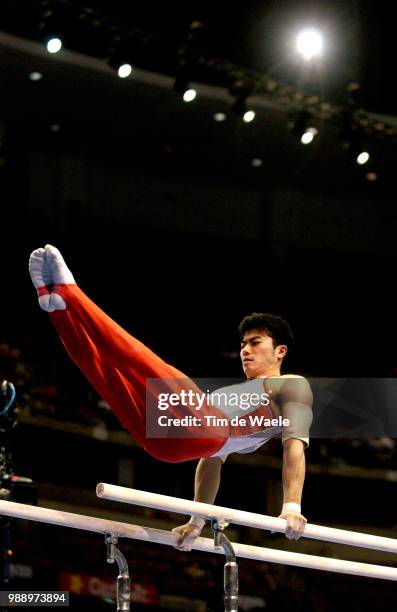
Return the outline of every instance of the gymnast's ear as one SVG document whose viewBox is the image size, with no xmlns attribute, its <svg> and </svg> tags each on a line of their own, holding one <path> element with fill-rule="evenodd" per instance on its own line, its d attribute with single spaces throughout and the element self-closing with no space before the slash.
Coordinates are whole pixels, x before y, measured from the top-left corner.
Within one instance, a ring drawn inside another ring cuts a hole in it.
<svg viewBox="0 0 397 612">
<path fill-rule="evenodd" d="M 287 346 L 282 344 L 283 345 L 277 345 L 275 349 L 277 358 L 285 359 L 284 358 L 288 352 L 288 348 Z"/>
</svg>

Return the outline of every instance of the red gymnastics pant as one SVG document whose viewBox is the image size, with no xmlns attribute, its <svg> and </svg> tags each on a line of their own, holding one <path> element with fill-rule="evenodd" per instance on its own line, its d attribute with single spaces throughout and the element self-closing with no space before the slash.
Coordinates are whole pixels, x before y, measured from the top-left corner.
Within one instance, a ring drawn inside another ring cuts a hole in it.
<svg viewBox="0 0 397 612">
<path fill-rule="evenodd" d="M 160 460 L 171 462 L 178 462 L 210 456 L 220 450 L 225 443 L 229 433 L 228 429 L 218 428 L 212 432 L 207 428 L 204 438 L 192 436 L 187 428 L 185 437 L 180 436 L 171 438 L 151 438 L 146 436 L 147 378 L 171 379 L 188 380 L 184 374 L 164 361 L 139 341 L 125 331 L 98 307 L 75 285 L 55 285 L 51 290 L 63 296 L 68 309 L 55 311 L 49 314 L 68 353 L 103 399 L 107 402 L 122 424 L 148 453 Z M 207 404 L 203 407 L 207 414 L 225 417 L 216 407 Z M 175 392 L 176 388 L 170 385 L 170 391 Z M 189 388 L 197 387 L 190 381 Z"/>
</svg>

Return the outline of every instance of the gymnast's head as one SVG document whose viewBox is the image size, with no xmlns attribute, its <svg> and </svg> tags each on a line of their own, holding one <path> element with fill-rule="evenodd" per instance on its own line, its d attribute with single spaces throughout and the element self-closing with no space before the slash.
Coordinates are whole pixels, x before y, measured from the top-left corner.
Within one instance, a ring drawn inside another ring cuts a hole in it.
<svg viewBox="0 0 397 612">
<path fill-rule="evenodd" d="M 247 378 L 256 378 L 260 376 L 275 376 L 280 375 L 281 366 L 289 348 L 293 342 L 293 335 L 288 322 L 281 317 L 266 313 L 253 313 L 244 317 L 239 325 L 239 331 L 241 347 L 240 355 L 243 370 Z"/>
</svg>

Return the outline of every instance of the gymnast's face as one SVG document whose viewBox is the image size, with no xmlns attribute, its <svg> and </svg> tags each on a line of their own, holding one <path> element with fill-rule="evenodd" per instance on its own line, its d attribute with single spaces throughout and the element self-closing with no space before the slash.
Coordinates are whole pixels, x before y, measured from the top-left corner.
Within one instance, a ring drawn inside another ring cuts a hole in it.
<svg viewBox="0 0 397 612">
<path fill-rule="evenodd" d="M 250 330 L 244 334 L 241 344 L 240 356 L 242 363 L 242 367 L 246 377 L 250 379 L 265 375 L 280 375 L 280 366 L 283 358 L 287 351 L 286 345 L 279 345 L 274 347 L 272 338 L 263 330 Z"/>
</svg>

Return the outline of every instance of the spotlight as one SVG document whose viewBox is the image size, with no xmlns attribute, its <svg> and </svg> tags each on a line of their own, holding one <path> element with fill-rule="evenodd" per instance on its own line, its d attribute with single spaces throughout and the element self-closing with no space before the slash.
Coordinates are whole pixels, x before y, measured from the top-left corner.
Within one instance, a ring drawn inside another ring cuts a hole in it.
<svg viewBox="0 0 397 612">
<path fill-rule="evenodd" d="M 108 61 L 109 65 L 115 70 L 119 78 L 124 79 L 129 77 L 133 73 L 133 68 L 129 61 L 124 58 L 115 57 L 111 57 Z"/>
<path fill-rule="evenodd" d="M 216 112 L 213 117 L 216 122 L 222 122 L 226 120 L 226 114 L 222 112 Z"/>
<path fill-rule="evenodd" d="M 317 30 L 313 28 L 307 28 L 302 31 L 298 34 L 296 43 L 298 51 L 306 61 L 311 61 L 314 57 L 318 57 L 322 55 L 323 41 L 321 33 Z"/>
<path fill-rule="evenodd" d="M 355 161 L 358 165 L 364 165 L 369 161 L 370 157 L 370 153 L 365 149 L 366 145 L 363 141 L 362 135 L 358 131 L 351 128 L 342 132 L 341 136 L 342 140 L 342 148 L 349 153 L 351 159 Z"/>
<path fill-rule="evenodd" d="M 124 78 L 122 79 L 129 77 L 132 73 L 132 68 L 131 64 L 127 63 L 123 63 L 118 67 L 117 72 L 119 78 Z"/>
<path fill-rule="evenodd" d="M 110 56 L 108 59 L 108 64 L 116 71 L 119 78 L 123 79 L 128 78 L 132 74 L 133 70 L 133 66 L 131 62 L 131 52 L 128 52 L 128 47 L 127 49 L 126 43 L 119 41 L 116 47 L 112 49 Z"/>
<path fill-rule="evenodd" d="M 186 102 L 190 102 L 194 100 L 197 95 L 197 91 L 189 86 L 189 81 L 185 76 L 181 75 L 177 75 L 174 84 L 173 88 L 176 93 Z"/>
<path fill-rule="evenodd" d="M 255 112 L 251 110 L 249 110 L 245 112 L 243 116 L 243 120 L 245 123 L 249 123 L 253 121 L 255 117 Z"/>
<path fill-rule="evenodd" d="M 356 160 L 359 165 L 363 165 L 368 162 L 368 161 L 370 157 L 369 153 L 365 151 L 361 151 L 363 152 L 359 153 L 356 159 Z"/>
<path fill-rule="evenodd" d="M 62 41 L 60 38 L 56 37 L 52 37 L 47 40 L 46 45 L 47 51 L 52 54 L 58 53 L 62 48 Z"/>
<path fill-rule="evenodd" d="M 301 143 L 305 145 L 310 144 L 318 133 L 318 129 L 314 127 L 310 127 L 305 130 L 300 139 Z"/>
<path fill-rule="evenodd" d="M 38 72 L 31 72 L 29 75 L 29 79 L 32 81 L 38 81 L 42 79 L 42 73 Z"/>
<path fill-rule="evenodd" d="M 196 90 L 194 89 L 187 89 L 183 94 L 183 100 L 186 102 L 190 102 L 194 100 L 196 98 L 197 94 Z"/>
<path fill-rule="evenodd" d="M 258 168 L 262 166 L 263 164 L 263 160 L 259 158 L 253 158 L 251 161 L 251 165 L 256 168 Z"/>
</svg>

